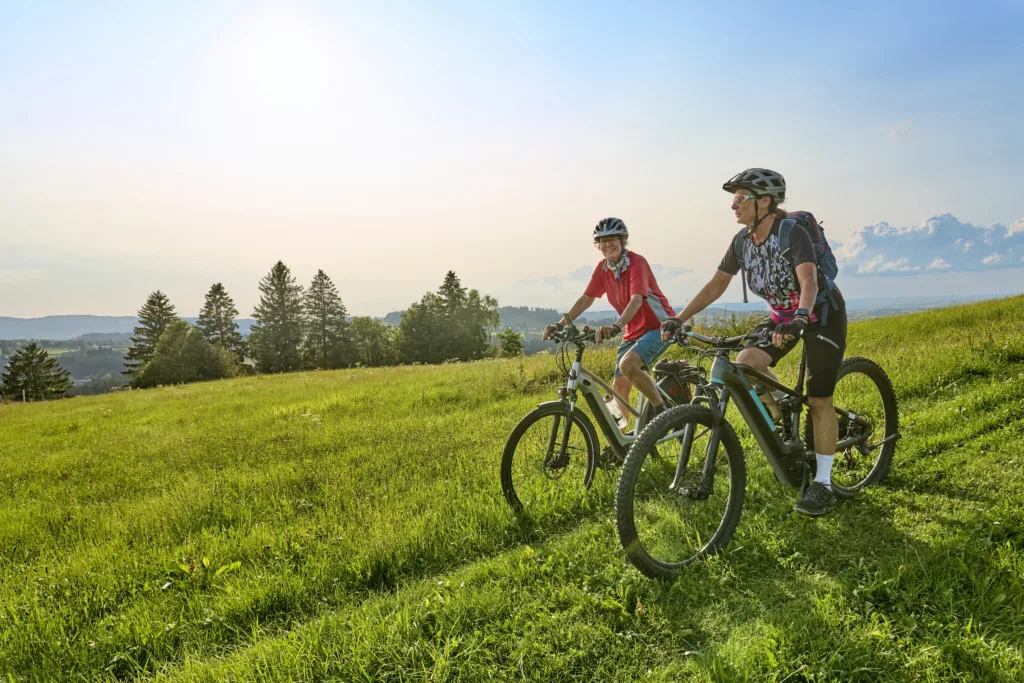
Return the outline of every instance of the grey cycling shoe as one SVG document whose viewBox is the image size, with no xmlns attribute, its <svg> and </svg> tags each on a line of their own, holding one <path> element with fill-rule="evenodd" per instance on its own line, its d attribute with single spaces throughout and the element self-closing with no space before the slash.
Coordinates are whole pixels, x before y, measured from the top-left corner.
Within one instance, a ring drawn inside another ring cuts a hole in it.
<svg viewBox="0 0 1024 683">
<path fill-rule="evenodd" d="M 825 515 L 835 507 L 838 500 L 830 488 L 821 483 L 813 482 L 805 491 L 803 496 L 794 506 L 794 510 L 805 515 L 815 517 Z"/>
</svg>

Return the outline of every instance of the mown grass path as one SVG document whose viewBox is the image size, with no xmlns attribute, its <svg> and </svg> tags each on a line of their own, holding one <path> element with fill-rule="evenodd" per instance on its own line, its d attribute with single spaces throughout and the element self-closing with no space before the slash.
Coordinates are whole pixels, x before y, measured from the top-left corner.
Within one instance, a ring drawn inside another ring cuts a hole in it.
<svg viewBox="0 0 1024 683">
<path fill-rule="evenodd" d="M 903 434 L 889 479 L 821 520 L 792 515 L 793 491 L 780 488 L 750 439 L 744 439 L 749 469 L 748 496 L 738 533 L 725 554 L 693 569 L 672 584 L 647 581 L 626 563 L 612 524 L 613 475 L 599 473 L 592 494 L 578 507 L 543 519 L 517 520 L 505 509 L 496 470 L 503 441 L 520 416 L 549 395 L 556 378 L 551 357 L 445 366 L 345 371 L 254 378 L 25 406 L 0 405 L 0 679 L 234 681 L 414 680 L 1024 680 L 1024 510 L 1024 316 L 1021 297 L 852 325 L 849 354 L 870 356 L 886 368 L 899 394 Z M 611 351 L 597 351 L 588 364 L 611 371 Z"/>
</svg>

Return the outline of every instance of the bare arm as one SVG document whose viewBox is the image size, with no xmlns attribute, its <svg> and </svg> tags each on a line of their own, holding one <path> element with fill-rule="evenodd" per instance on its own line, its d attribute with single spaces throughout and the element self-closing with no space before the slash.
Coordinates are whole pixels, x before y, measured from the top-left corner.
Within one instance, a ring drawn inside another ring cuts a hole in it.
<svg viewBox="0 0 1024 683">
<path fill-rule="evenodd" d="M 569 322 L 573 321 L 593 304 L 596 298 L 583 294 L 573 305 L 569 311 L 563 314 L 563 319 Z M 547 341 L 550 337 L 551 331 L 557 329 L 561 323 L 546 326 L 542 335 L 542 340 Z"/>
<path fill-rule="evenodd" d="M 799 308 L 807 309 L 809 311 L 813 310 L 816 300 L 818 287 L 817 286 L 816 267 L 813 262 L 807 262 L 799 265 L 794 269 L 799 283 L 801 292 L 800 297 Z"/>
<path fill-rule="evenodd" d="M 618 326 L 620 330 L 625 328 L 625 327 L 634 316 L 643 304 L 643 296 L 639 294 L 634 294 L 621 315 L 614 324 Z"/>
<path fill-rule="evenodd" d="M 717 270 L 712 278 L 685 307 L 676 317 L 684 323 L 703 310 L 722 296 L 729 286 L 733 276 L 721 270 Z"/>
<path fill-rule="evenodd" d="M 596 298 L 583 294 L 570 309 L 567 314 L 570 320 L 573 321 L 591 306 L 594 302 Z"/>
</svg>

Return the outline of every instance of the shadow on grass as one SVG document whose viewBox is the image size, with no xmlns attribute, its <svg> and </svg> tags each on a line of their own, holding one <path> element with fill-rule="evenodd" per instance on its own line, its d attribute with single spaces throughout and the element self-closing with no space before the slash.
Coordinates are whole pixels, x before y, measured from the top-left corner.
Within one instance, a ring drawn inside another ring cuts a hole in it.
<svg viewBox="0 0 1024 683">
<path fill-rule="evenodd" d="M 715 604 L 704 617 L 717 625 L 694 661 L 706 678 L 713 681 L 798 680 L 898 681 L 915 679 L 1001 681 L 1020 680 L 1024 667 L 1019 643 L 1024 642 L 1024 590 L 1020 574 L 1012 570 L 1022 565 L 1020 514 L 1007 505 L 994 521 L 990 508 L 978 505 L 959 506 L 954 514 L 932 514 L 934 533 L 926 538 L 906 532 L 906 515 L 921 515 L 928 511 L 899 508 L 869 494 L 842 505 L 827 519 L 778 518 L 776 508 L 753 517 L 723 554 L 685 572 L 672 584 L 652 584 L 646 600 L 662 600 L 667 614 L 680 629 L 693 629 L 694 602 Z"/>
</svg>

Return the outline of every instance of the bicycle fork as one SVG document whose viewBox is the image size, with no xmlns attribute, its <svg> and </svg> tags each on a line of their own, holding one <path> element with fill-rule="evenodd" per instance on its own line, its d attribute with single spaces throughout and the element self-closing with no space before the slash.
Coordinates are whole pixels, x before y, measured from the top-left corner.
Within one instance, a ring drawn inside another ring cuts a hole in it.
<svg viewBox="0 0 1024 683">
<path fill-rule="evenodd" d="M 567 408 L 565 414 L 565 421 L 561 428 L 561 439 L 557 454 L 552 463 L 552 455 L 559 430 L 560 415 L 555 415 L 546 454 L 545 467 L 550 465 L 559 466 L 565 461 L 571 431 L 573 412 L 575 407 L 576 397 L 575 385 L 578 378 L 581 361 L 576 359 L 571 368 L 563 396 L 567 401 Z"/>
<path fill-rule="evenodd" d="M 722 411 L 720 415 L 713 407 L 714 420 L 705 454 L 705 460 L 703 464 L 701 480 L 696 488 L 688 492 L 689 498 L 697 500 L 706 500 L 712 491 L 717 467 L 717 453 L 721 437 L 720 427 L 724 422 L 724 412 L 726 397 L 721 403 Z M 677 491 L 682 487 L 688 467 L 692 447 L 697 424 L 691 423 L 686 425 L 682 439 L 680 453 L 674 478 L 669 487 L 669 491 Z"/>
</svg>

